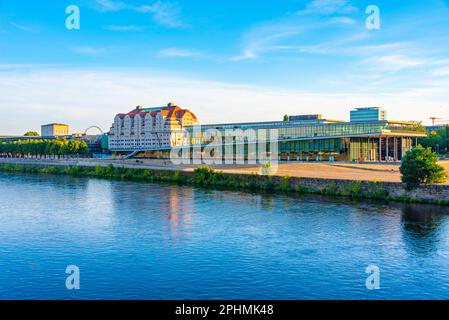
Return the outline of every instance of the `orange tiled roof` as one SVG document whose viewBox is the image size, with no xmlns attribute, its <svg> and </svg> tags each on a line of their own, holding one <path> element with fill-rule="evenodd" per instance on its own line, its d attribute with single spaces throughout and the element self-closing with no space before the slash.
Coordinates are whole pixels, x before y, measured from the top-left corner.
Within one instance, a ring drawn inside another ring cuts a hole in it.
<svg viewBox="0 0 449 320">
<path fill-rule="evenodd" d="M 116 115 L 120 118 L 122 119 L 127 115 L 133 118 L 137 115 L 144 117 L 148 114 L 149 114 L 154 117 L 159 112 L 165 117 L 170 118 L 182 118 L 187 112 L 191 115 L 193 119 L 197 120 L 196 116 L 189 110 L 187 109 L 182 109 L 178 106 L 172 105 L 164 107 L 159 111 L 145 111 L 144 111 L 142 107 L 137 107 L 129 112 L 125 114 L 121 113 Z"/>
</svg>

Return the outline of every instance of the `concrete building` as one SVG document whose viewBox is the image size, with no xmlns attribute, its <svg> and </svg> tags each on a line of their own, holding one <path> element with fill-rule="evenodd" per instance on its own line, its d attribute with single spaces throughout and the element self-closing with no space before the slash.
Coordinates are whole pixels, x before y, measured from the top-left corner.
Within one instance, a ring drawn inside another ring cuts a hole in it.
<svg viewBox="0 0 449 320">
<path fill-rule="evenodd" d="M 112 151 L 124 151 L 147 150 L 168 149 L 174 146 L 178 146 L 184 144 L 185 134 L 185 127 L 194 125 L 198 123 L 196 116 L 188 110 L 181 108 L 170 102 L 166 107 L 146 108 L 139 106 L 127 113 L 118 114 L 115 116 L 114 121 L 109 133 L 109 149 Z"/>
<path fill-rule="evenodd" d="M 44 137 L 49 137 L 68 136 L 69 134 L 69 125 L 57 123 L 51 123 L 53 124 L 42 125 L 41 128 L 41 136 Z"/>
</svg>

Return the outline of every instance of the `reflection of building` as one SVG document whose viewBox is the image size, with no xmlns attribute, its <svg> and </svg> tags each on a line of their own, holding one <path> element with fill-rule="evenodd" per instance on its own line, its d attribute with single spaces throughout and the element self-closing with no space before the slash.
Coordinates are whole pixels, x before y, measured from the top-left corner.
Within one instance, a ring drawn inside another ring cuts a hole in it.
<svg viewBox="0 0 449 320">
<path fill-rule="evenodd" d="M 44 137 L 67 136 L 69 135 L 69 126 L 65 124 L 53 123 L 52 124 L 42 125 L 41 128 L 41 136 Z"/>
<path fill-rule="evenodd" d="M 134 152 L 145 151 L 145 156 L 167 158 L 173 146 L 190 145 L 190 156 L 213 143 L 217 149 L 222 150 L 216 154 L 225 155 L 225 151 L 232 150 L 234 159 L 258 158 L 259 152 L 259 142 L 265 140 L 258 135 L 259 130 L 275 130 L 277 133 L 278 159 L 285 161 L 378 161 L 401 160 L 405 153 L 411 149 L 417 138 L 425 136 L 426 132 L 418 122 L 386 120 L 386 112 L 379 108 L 359 108 L 351 111 L 351 121 L 347 122 L 322 118 L 320 114 L 292 116 L 286 121 L 211 124 L 194 127 L 197 121 L 192 113 L 171 104 L 167 107 L 150 109 L 139 107 L 127 114 L 120 114 L 116 116 L 114 124 L 111 129 L 109 146 L 112 151 Z M 232 131 L 240 133 L 239 139 L 226 140 Z M 271 149 L 260 152 L 273 153 Z M 211 136 L 211 132 L 217 132 Z"/>
<path fill-rule="evenodd" d="M 183 127 L 197 124 L 197 117 L 191 112 L 170 103 L 164 107 L 149 108 L 137 107 L 133 110 L 125 114 L 118 114 L 115 118 L 109 134 L 109 147 L 111 151 L 125 151 L 143 149 L 143 150 L 160 149 L 168 148 L 182 144 L 185 132 Z"/>
</svg>

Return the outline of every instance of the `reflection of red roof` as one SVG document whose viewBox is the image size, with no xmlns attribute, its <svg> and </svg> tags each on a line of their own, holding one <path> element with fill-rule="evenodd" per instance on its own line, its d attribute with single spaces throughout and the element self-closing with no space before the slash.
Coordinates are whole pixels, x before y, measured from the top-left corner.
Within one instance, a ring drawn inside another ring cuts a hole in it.
<svg viewBox="0 0 449 320">
<path fill-rule="evenodd" d="M 121 119 L 128 115 L 129 117 L 133 118 L 137 115 L 141 116 L 142 118 L 149 114 L 154 117 L 160 112 L 164 117 L 174 119 L 172 118 L 178 119 L 182 119 L 187 113 L 191 115 L 194 120 L 197 120 L 196 116 L 189 110 L 185 109 L 182 109 L 178 106 L 172 105 L 164 107 L 159 111 L 146 111 L 141 107 L 139 106 L 129 112 L 125 114 L 121 113 L 116 115 Z"/>
</svg>

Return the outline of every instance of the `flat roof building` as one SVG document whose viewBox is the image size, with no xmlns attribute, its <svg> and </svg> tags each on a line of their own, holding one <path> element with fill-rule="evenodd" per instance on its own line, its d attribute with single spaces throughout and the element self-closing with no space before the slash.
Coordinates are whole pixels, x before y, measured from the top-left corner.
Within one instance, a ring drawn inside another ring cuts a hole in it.
<svg viewBox="0 0 449 320">
<path fill-rule="evenodd" d="M 377 121 L 382 121 L 387 120 L 387 117 L 386 112 L 384 109 L 377 107 L 367 107 L 365 108 L 357 108 L 353 110 L 350 111 L 350 121 L 352 122 Z"/>
<path fill-rule="evenodd" d="M 57 123 L 52 123 L 50 124 L 42 125 L 41 128 L 41 137 L 45 137 L 69 136 L 69 125 Z"/>
</svg>

